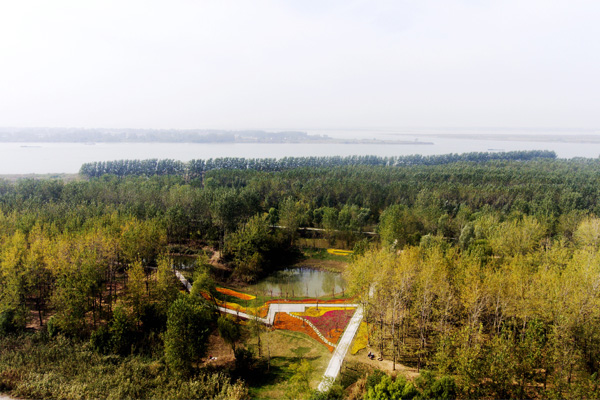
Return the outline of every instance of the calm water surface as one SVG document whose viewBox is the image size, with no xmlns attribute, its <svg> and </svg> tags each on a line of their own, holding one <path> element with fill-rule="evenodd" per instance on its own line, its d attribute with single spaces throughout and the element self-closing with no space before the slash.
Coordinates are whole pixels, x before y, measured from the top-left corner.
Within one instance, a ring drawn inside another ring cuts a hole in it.
<svg viewBox="0 0 600 400">
<path fill-rule="evenodd" d="M 346 288 L 345 282 L 339 273 L 308 268 L 289 268 L 277 272 L 258 282 L 248 287 L 248 291 L 253 293 L 278 297 L 313 297 L 330 296 L 335 293 L 337 295 L 341 294 Z M 172 258 L 174 266 L 178 269 L 190 269 L 196 267 L 196 257 L 190 256 L 176 256 Z"/>
<path fill-rule="evenodd" d="M 440 138 L 418 139 L 424 141 L 433 141 L 433 145 L 408 144 L 404 145 L 319 144 L 252 144 L 240 143 L 230 144 L 148 143 L 99 143 L 91 146 L 81 143 L 0 143 L 0 174 L 53 173 L 77 173 L 82 164 L 88 162 L 127 159 L 175 159 L 184 161 L 222 157 L 270 158 L 280 158 L 288 156 L 337 156 L 360 155 L 395 156 L 416 154 L 427 155 L 474 152 L 526 150 L 554 150 L 560 158 L 584 157 L 597 158 L 600 154 L 600 144 L 541 142 L 521 142 Z M 415 137 L 408 136 L 401 138 L 414 141 Z"/>
<path fill-rule="evenodd" d="M 294 268 L 279 271 L 254 285 L 250 286 L 250 290 L 260 294 L 279 297 L 313 297 L 330 296 L 334 293 L 340 295 L 345 288 L 345 283 L 341 275 L 338 273 L 307 268 Z"/>
</svg>

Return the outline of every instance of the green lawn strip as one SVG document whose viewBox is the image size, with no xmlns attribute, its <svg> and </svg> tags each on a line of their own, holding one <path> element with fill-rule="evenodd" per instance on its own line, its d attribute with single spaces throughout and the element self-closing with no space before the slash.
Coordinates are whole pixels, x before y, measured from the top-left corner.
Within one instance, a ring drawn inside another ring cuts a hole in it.
<svg viewBox="0 0 600 400">
<path fill-rule="evenodd" d="M 251 302 L 254 302 L 254 298 L 253 300 L 244 300 L 237 297 L 226 294 L 220 292 L 216 292 L 215 297 L 219 300 L 238 304 L 241 306 L 245 307 L 250 306 Z M 236 290 L 237 292 L 237 289 L 233 289 Z"/>
<path fill-rule="evenodd" d="M 308 259 L 324 260 L 328 260 L 344 262 L 350 262 L 350 255 L 346 256 L 339 255 L 328 253 L 326 249 L 302 248 L 301 250 L 304 256 Z"/>
<path fill-rule="evenodd" d="M 289 366 L 304 359 L 311 364 L 312 370 L 310 382 L 311 388 L 315 389 L 320 382 L 331 357 L 331 354 L 326 347 L 303 333 L 279 330 L 273 330 L 262 335 L 263 347 L 263 355 L 271 354 L 271 367 L 269 373 L 265 375 L 265 380 L 260 384 L 249 388 L 252 398 L 262 399 L 273 398 L 284 398 L 286 389 L 293 373 Z M 247 347 L 256 350 L 256 338 L 250 338 Z"/>
</svg>

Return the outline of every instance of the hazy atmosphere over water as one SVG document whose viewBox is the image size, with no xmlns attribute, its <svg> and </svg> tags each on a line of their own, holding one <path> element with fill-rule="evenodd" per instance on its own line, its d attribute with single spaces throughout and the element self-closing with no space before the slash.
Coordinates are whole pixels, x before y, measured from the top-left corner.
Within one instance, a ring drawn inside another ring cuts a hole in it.
<svg viewBox="0 0 600 400">
<path fill-rule="evenodd" d="M 0 17 L 0 126 L 171 128 L 265 129 L 306 129 L 404 127 L 529 127 L 596 130 L 600 125 L 600 79 L 598 73 L 600 57 L 600 4 L 596 1 L 524 1 L 514 0 L 492 1 L 212 1 L 31 1 L 3 2 Z"/>
</svg>

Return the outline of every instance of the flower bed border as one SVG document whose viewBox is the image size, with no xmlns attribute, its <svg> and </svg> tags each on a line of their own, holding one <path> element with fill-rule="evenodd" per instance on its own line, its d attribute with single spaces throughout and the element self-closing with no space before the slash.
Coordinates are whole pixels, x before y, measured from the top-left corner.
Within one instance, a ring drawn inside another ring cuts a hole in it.
<svg viewBox="0 0 600 400">
<path fill-rule="evenodd" d="M 276 314 L 273 326 L 274 329 L 294 331 L 306 334 L 320 343 L 327 347 L 330 352 L 333 352 L 335 348 L 324 342 L 314 330 L 307 324 L 303 326 L 300 319 L 294 317 L 287 313 L 281 312 Z"/>
<path fill-rule="evenodd" d="M 216 287 L 216 291 L 223 294 L 229 295 L 229 296 L 238 298 L 242 300 L 252 300 L 256 299 L 256 296 L 236 291 L 235 290 L 221 287 Z"/>
<path fill-rule="evenodd" d="M 332 342 L 337 344 L 341 336 L 347 327 L 349 322 L 356 311 L 353 307 L 352 309 L 349 308 L 345 310 L 328 310 L 323 315 L 314 317 L 308 316 L 302 317 L 308 321 L 326 338 Z M 339 315 L 339 318 L 344 318 L 338 322 L 343 322 L 340 327 L 336 328 L 326 329 L 333 321 L 335 315 Z M 334 313 L 336 314 L 329 314 Z"/>
</svg>

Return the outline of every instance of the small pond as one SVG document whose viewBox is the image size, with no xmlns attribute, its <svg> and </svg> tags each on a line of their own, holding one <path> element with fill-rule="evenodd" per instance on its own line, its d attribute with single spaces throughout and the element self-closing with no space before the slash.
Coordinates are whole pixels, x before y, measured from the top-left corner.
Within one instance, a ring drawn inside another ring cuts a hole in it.
<svg viewBox="0 0 600 400">
<path fill-rule="evenodd" d="M 197 257 L 192 255 L 188 256 L 184 255 L 179 255 L 175 256 L 170 256 L 173 261 L 173 265 L 176 269 L 180 270 L 184 270 L 193 269 L 196 265 L 196 263 Z"/>
<path fill-rule="evenodd" d="M 248 287 L 248 290 L 262 295 L 280 297 L 312 297 L 333 296 L 331 295 L 339 296 L 347 288 L 341 274 L 333 272 L 312 269 L 310 268 L 291 268 L 278 271 L 257 283 Z"/>
<path fill-rule="evenodd" d="M 309 268 L 289 268 L 277 272 L 258 282 L 247 287 L 244 291 L 260 295 L 274 297 L 307 297 L 340 296 L 346 289 L 346 284 L 342 277 L 339 273 Z M 192 269 L 196 266 L 196 256 L 173 256 L 173 265 L 179 270 L 185 271 Z"/>
</svg>

